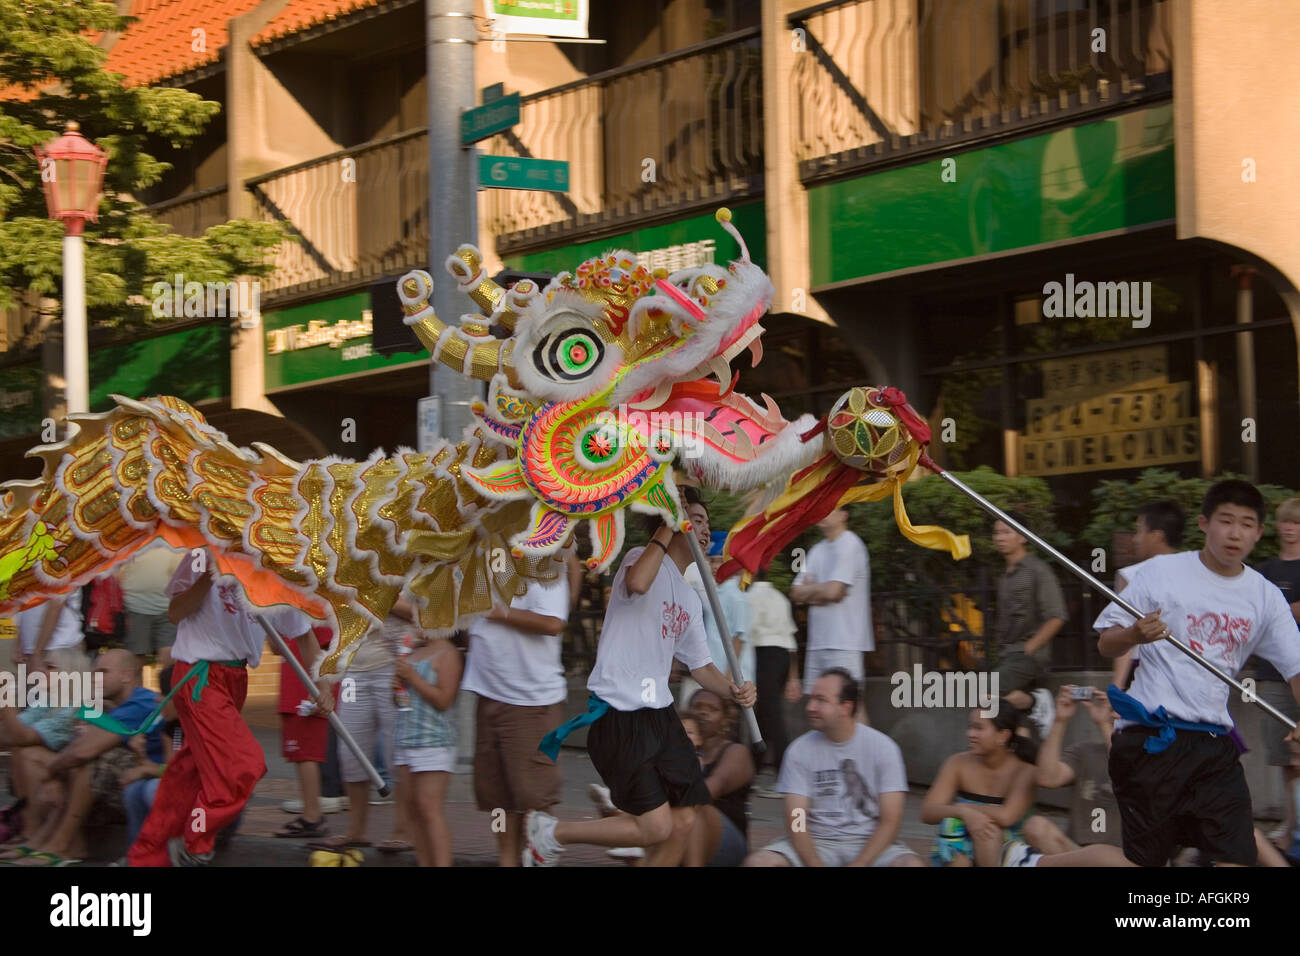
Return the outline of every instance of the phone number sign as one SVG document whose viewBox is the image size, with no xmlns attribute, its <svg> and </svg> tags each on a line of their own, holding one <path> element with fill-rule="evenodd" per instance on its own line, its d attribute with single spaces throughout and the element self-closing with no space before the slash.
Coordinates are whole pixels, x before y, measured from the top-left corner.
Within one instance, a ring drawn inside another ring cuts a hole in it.
<svg viewBox="0 0 1300 956">
<path fill-rule="evenodd" d="M 1020 475 L 1049 476 L 1083 472 L 1137 468 L 1199 460 L 1201 449 L 1199 426 L 1190 382 L 1168 382 L 1165 374 L 1167 367 L 1161 347 L 1112 354 L 1104 359 L 1070 360 L 1078 369 L 1044 365 L 1044 397 L 1026 401 L 1026 430 L 1019 442 Z"/>
</svg>

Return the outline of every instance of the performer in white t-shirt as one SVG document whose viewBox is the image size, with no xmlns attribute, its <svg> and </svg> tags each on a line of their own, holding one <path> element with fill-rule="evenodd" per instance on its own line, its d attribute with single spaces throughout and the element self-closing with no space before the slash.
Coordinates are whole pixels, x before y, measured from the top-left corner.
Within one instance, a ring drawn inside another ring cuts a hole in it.
<svg viewBox="0 0 1300 956">
<path fill-rule="evenodd" d="M 239 816 L 266 770 L 263 750 L 240 714 L 247 695 L 248 666 L 257 667 L 267 635 L 250 611 L 238 585 L 226 579 L 214 583 L 215 562 L 210 553 L 202 552 L 183 558 L 165 592 L 172 598 L 167 612 L 178 628 L 173 650 L 173 688 L 195 673 L 173 698 L 185 742 L 168 765 L 147 818 L 128 854 L 129 866 L 201 866 L 211 862 L 216 836 Z M 265 611 L 268 621 L 286 641 L 298 640 L 304 666 L 310 672 L 320 651 L 306 615 L 290 607 Z M 320 714 L 332 709 L 333 694 L 322 685 Z"/>
<path fill-rule="evenodd" d="M 546 733 L 562 722 L 568 686 L 561 661 L 561 637 L 570 609 L 568 563 L 561 561 L 554 581 L 530 583 L 526 593 L 469 626 L 470 646 L 461 687 L 477 694 L 474 790 L 479 809 L 488 813 L 505 810 L 504 830 L 498 830 L 501 866 L 518 866 L 521 858 L 524 814 L 530 810 L 547 810 L 561 801 L 563 781 L 557 765 L 537 748 Z"/>
<path fill-rule="evenodd" d="M 678 848 L 667 841 L 686 839 L 694 822 L 694 807 L 712 803 L 696 753 L 674 709 L 668 684 L 673 657 L 680 659 L 703 688 L 751 707 L 757 697 L 752 682 L 737 688 L 714 666 L 706 646 L 700 600 L 682 576 L 693 555 L 685 536 L 660 523 L 645 548 L 631 549 L 624 558 L 613 582 L 595 665 L 588 681 L 589 711 L 548 735 L 541 749 L 553 757 L 567 732 L 588 724 L 587 753 L 609 789 L 611 803 L 625 813 L 596 821 L 566 822 L 536 810 L 526 818 L 525 866 L 553 866 L 567 843 L 583 843 L 611 847 L 654 847 L 645 859 L 652 866 L 660 857 L 674 858 Z M 699 499 L 687 488 L 688 504 Z"/>
<path fill-rule="evenodd" d="M 1114 658 L 1134 648 L 1138 665 L 1129 694 L 1112 685 L 1108 693 L 1118 718 L 1109 757 L 1109 773 L 1121 813 L 1124 855 L 1141 866 L 1165 866 L 1175 846 L 1198 846 L 1209 861 L 1222 865 L 1253 865 L 1257 855 L 1250 796 L 1236 746 L 1229 734 L 1233 722 L 1228 710 L 1230 688 L 1163 639 L 1171 635 L 1226 673 L 1237 674 L 1253 652 L 1273 664 L 1291 685 L 1292 692 L 1300 701 L 1300 631 L 1280 590 L 1243 562 L 1262 535 L 1266 507 L 1258 490 L 1245 481 L 1226 480 L 1209 488 L 1197 523 L 1207 538 L 1203 550 L 1154 557 L 1132 576 L 1123 596 L 1131 605 L 1149 612 L 1139 622 L 1113 602 L 1096 619 L 1101 654 Z M 1290 738 L 1300 741 L 1300 728 Z"/>
<path fill-rule="evenodd" d="M 810 605 L 808 616 L 808 641 L 804 672 L 804 691 L 807 695 L 820 674 L 837 667 L 847 670 L 856 682 L 864 678 L 864 653 L 874 650 L 874 634 L 871 617 L 869 553 L 861 538 L 848 529 L 848 511 L 837 507 L 818 523 L 817 527 L 825 537 L 809 551 L 805 566 L 793 583 L 790 596 L 793 603 Z M 859 719 L 866 713 L 859 703 Z"/>
</svg>

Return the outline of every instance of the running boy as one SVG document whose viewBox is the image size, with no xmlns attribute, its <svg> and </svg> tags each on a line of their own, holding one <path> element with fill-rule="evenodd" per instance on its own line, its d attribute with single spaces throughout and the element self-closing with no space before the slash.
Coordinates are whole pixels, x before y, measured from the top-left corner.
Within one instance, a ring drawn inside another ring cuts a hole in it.
<svg viewBox="0 0 1300 956">
<path fill-rule="evenodd" d="M 192 674 L 193 681 L 173 696 L 185 741 L 166 768 L 148 817 L 128 853 L 129 866 L 205 866 L 211 863 L 217 834 L 238 818 L 267 769 L 262 748 L 240 714 L 247 695 L 248 666 L 257 667 L 267 637 L 238 592 L 238 586 L 226 579 L 217 581 L 209 570 L 214 561 L 210 552 L 183 559 L 167 588 L 169 617 L 177 626 L 177 638 L 172 650 L 174 688 Z M 290 643 L 296 640 L 309 672 L 319 651 L 306 615 L 295 609 L 281 607 L 265 611 L 269 623 Z M 323 695 L 318 707 L 325 714 L 333 705 L 332 689 L 322 681 L 317 685 Z"/>
<path fill-rule="evenodd" d="M 674 709 L 668 683 L 673 657 L 682 660 L 701 687 L 750 707 L 757 697 L 752 682 L 738 688 L 715 667 L 707 650 L 701 602 L 681 574 L 691 561 L 691 549 L 686 537 L 660 522 L 646 547 L 628 551 L 614 579 L 595 665 L 588 681 L 589 711 L 547 735 L 540 748 L 554 758 L 564 737 L 574 728 L 591 724 L 586 747 L 593 764 L 609 788 L 611 802 L 625 814 L 592 821 L 561 821 L 541 811 L 532 811 L 525 820 L 526 844 L 522 856 L 523 866 L 553 866 L 567 844 L 581 843 L 612 847 L 654 846 L 668 840 L 676 828 L 687 833 L 694 822 L 694 807 L 712 803 L 698 757 Z M 693 504 L 699 497 L 688 487 L 685 497 Z M 647 855 L 646 866 L 657 863 L 654 850 Z"/>
<path fill-rule="evenodd" d="M 1262 535 L 1266 506 L 1258 490 L 1247 482 L 1228 479 L 1208 489 L 1197 521 L 1206 538 L 1204 549 L 1154 557 L 1135 572 L 1123 596 L 1137 608 L 1152 610 L 1138 622 L 1112 602 L 1095 621 L 1101 654 L 1114 658 L 1133 648 L 1139 664 L 1129 694 L 1112 686 L 1108 693 L 1119 719 L 1109 755 L 1109 772 L 1121 813 L 1124 856 L 1140 866 L 1165 866 L 1177 845 L 1198 846 L 1209 861 L 1221 865 L 1253 865 L 1256 858 L 1251 799 L 1237 749 L 1228 734 L 1232 723 L 1228 709 L 1229 687 L 1162 639 L 1171 635 L 1230 675 L 1238 672 L 1252 652 L 1273 663 L 1291 684 L 1292 693 L 1300 699 L 1300 633 L 1280 590 L 1243 562 Z M 1300 728 L 1290 738 L 1300 740 Z"/>
</svg>

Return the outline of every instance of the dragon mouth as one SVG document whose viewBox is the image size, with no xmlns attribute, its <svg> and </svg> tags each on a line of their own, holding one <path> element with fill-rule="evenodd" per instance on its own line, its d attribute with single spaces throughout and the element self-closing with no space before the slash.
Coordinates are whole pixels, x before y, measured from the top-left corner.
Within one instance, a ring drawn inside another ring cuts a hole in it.
<svg viewBox="0 0 1300 956">
<path fill-rule="evenodd" d="M 761 335 L 764 331 L 755 318 L 730 335 L 718 352 L 680 378 L 662 383 L 651 393 L 639 396 L 625 407 L 643 420 L 648 433 L 661 428 L 673 432 L 684 445 L 707 457 L 718 457 L 736 463 L 751 462 L 791 424 L 784 418 L 774 400 L 762 393 L 762 405 L 734 390 L 740 372 L 732 372 L 731 362 L 746 351 L 750 352 L 753 367 L 762 359 Z"/>
<path fill-rule="evenodd" d="M 757 367 L 763 356 L 761 337 L 764 331 L 755 318 L 743 324 L 724 341 L 718 352 L 679 378 L 664 381 L 652 392 L 641 396 L 628 403 L 629 409 L 649 412 L 662 410 L 677 386 L 689 383 L 696 383 L 705 388 L 713 387 L 717 398 L 722 399 L 732 392 L 740 373 L 731 370 L 731 362 L 747 350 L 751 353 L 751 367 Z"/>
</svg>

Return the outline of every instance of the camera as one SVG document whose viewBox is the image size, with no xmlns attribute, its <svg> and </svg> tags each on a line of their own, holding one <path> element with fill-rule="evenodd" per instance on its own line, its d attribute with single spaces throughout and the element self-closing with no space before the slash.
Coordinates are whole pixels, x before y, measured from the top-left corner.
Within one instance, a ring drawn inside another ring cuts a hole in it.
<svg viewBox="0 0 1300 956">
<path fill-rule="evenodd" d="M 1071 698 L 1075 700 L 1091 700 L 1094 696 L 1094 688 L 1087 686 L 1077 686 L 1072 688 L 1071 694 Z"/>
</svg>

